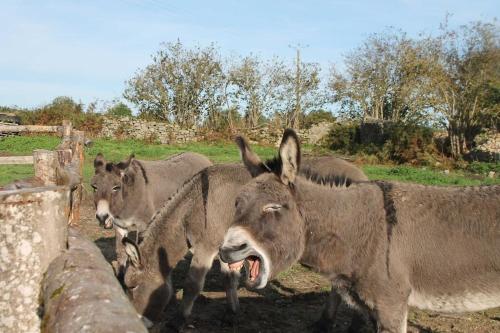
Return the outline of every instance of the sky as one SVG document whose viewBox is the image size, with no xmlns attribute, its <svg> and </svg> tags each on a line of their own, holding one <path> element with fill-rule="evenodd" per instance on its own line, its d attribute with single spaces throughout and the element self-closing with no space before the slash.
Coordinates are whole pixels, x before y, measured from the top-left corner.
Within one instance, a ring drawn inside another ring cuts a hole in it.
<svg viewBox="0 0 500 333">
<path fill-rule="evenodd" d="M 56 96 L 69 96 L 77 101 L 87 104 L 95 100 L 108 101 L 121 98 L 127 80 L 138 70 L 151 63 L 151 57 L 160 47 L 161 43 L 179 40 L 188 47 L 199 45 L 204 47 L 214 42 L 225 56 L 254 54 L 266 59 L 277 55 L 293 62 L 295 51 L 291 46 L 301 45 L 303 61 L 319 62 L 325 72 L 332 63 L 341 65 L 343 55 L 360 45 L 370 34 L 380 32 L 389 27 L 399 28 L 414 37 L 420 32 L 435 33 L 448 12 L 452 14 L 449 23 L 456 26 L 477 20 L 490 21 L 500 14 L 499 0 L 400 0 L 396 1 L 380 0 L 363 1 L 349 0 L 321 1 L 240 1 L 204 1 L 120 0 L 45 1 L 0 0 L 0 97 L 0 105 L 31 108 L 47 104 Z"/>
</svg>

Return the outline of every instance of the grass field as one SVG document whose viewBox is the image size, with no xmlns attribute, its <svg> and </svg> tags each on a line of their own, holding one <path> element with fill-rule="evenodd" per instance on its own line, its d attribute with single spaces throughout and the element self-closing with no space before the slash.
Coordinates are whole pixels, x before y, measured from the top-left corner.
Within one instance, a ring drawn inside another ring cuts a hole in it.
<svg viewBox="0 0 500 333">
<path fill-rule="evenodd" d="M 183 145 L 171 145 L 149 144 L 136 140 L 126 140 L 122 141 L 103 139 L 96 139 L 92 147 L 85 149 L 85 160 L 84 173 L 85 181 L 88 182 L 93 173 L 92 161 L 98 152 L 102 152 L 108 161 L 120 161 L 133 152 L 138 159 L 162 159 L 174 154 L 186 151 L 198 152 L 206 156 L 215 163 L 234 162 L 240 160 L 239 153 L 235 145 L 229 142 L 209 143 L 191 143 Z M 500 184 L 500 178 L 489 179 L 483 176 L 474 175 L 458 171 L 445 174 L 441 171 L 427 168 L 407 166 L 373 165 L 363 165 L 363 169 L 370 179 L 395 180 L 412 182 L 424 184 L 447 185 L 465 185 Z M 17 155 L 30 155 L 34 149 L 53 149 L 60 143 L 60 138 L 52 136 L 19 136 L 10 137 L 0 140 L 0 156 Z M 0 185 L 6 184 L 14 180 L 33 176 L 33 167 L 29 165 L 0 165 Z M 263 159 L 273 156 L 276 151 L 275 147 L 254 146 L 253 148 Z M 307 154 L 314 154 L 318 150 L 306 145 L 302 151 Z"/>
</svg>

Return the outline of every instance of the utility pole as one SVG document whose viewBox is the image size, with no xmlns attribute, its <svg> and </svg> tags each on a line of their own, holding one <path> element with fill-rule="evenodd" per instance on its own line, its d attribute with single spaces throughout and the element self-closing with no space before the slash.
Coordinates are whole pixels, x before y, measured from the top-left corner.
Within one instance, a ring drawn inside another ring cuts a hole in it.
<svg viewBox="0 0 500 333">
<path fill-rule="evenodd" d="M 303 45 L 298 44 L 296 45 L 289 45 L 290 48 L 294 48 L 296 51 L 296 66 L 295 89 L 295 109 L 291 121 L 291 125 L 293 129 L 299 130 L 300 126 L 300 117 L 302 113 L 301 106 L 301 81 L 302 77 L 301 72 L 301 67 L 300 52 L 301 48 L 309 47 L 307 45 L 303 46 Z"/>
</svg>

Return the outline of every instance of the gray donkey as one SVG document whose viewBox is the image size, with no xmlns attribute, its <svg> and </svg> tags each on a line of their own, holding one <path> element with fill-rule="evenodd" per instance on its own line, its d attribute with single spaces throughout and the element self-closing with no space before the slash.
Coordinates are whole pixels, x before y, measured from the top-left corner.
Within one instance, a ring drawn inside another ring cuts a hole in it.
<svg viewBox="0 0 500 333">
<path fill-rule="evenodd" d="M 394 333 L 406 332 L 408 306 L 443 312 L 458 312 L 475 311 L 500 306 L 500 186 L 460 187 L 440 187 L 388 182 L 363 182 L 340 189 L 328 179 L 315 177 L 297 177 L 300 166 L 300 151 L 298 138 L 293 130 L 286 130 L 279 151 L 279 160 L 270 171 L 260 163 L 244 163 L 255 178 L 244 186 L 236 199 L 236 211 L 233 224 L 226 233 L 219 255 L 234 270 L 246 264 L 248 284 L 262 289 L 272 277 L 298 261 L 331 279 L 333 287 L 338 291 L 333 301 L 343 298 L 350 304 L 356 304 L 367 310 L 381 332 Z M 331 315 L 335 315 L 336 301 L 329 304 Z"/>
<path fill-rule="evenodd" d="M 117 231 L 117 254 L 119 263 L 126 259 L 125 254 L 121 250 L 122 246 L 121 239 L 132 229 L 143 231 L 154 214 L 181 185 L 199 171 L 212 164 L 205 156 L 195 153 L 188 152 L 175 155 L 165 160 L 157 161 L 143 161 L 135 159 L 133 155 L 123 162 L 115 163 L 106 162 L 102 154 L 98 154 L 94 161 L 95 174 L 90 182 L 94 192 L 93 197 L 96 209 L 96 218 L 104 228 L 110 228 L 114 225 Z"/>
<path fill-rule="evenodd" d="M 234 197 L 252 177 L 242 165 L 228 164 L 226 165 L 217 165 L 204 169 L 185 184 L 180 189 L 156 215 L 145 233 L 142 241 L 138 246 L 128 238 L 124 238 L 126 251 L 129 256 L 129 264 L 126 268 L 124 281 L 130 297 L 138 312 L 153 321 L 159 320 L 164 309 L 173 294 L 171 279 L 171 271 L 190 249 L 193 254 L 190 268 L 184 285 L 181 320 L 188 323 L 194 301 L 203 288 L 205 276 L 216 257 L 226 231 L 233 219 L 234 213 Z M 362 180 L 367 179 L 363 172 L 354 165 L 336 157 L 320 157 L 307 160 L 308 168 L 304 168 L 305 173 L 310 168 L 321 174 L 330 174 L 339 171 L 339 180 L 343 179 L 342 174 L 349 174 Z M 226 264 L 221 263 L 221 268 L 225 276 L 225 286 L 227 298 L 231 313 L 236 313 L 239 307 L 237 292 L 239 271 L 231 272 Z M 240 148 L 243 159 L 255 161 L 256 157 L 242 138 L 238 138 L 237 142 Z"/>
</svg>

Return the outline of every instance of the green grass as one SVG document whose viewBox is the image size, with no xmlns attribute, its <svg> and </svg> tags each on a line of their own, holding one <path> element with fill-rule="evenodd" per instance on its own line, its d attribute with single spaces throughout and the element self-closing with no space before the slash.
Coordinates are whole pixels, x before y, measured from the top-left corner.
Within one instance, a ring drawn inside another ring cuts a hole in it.
<svg viewBox="0 0 500 333">
<path fill-rule="evenodd" d="M 211 143 L 192 143 L 181 145 L 148 144 L 137 140 L 127 140 L 121 141 L 106 139 L 96 139 L 92 147 L 85 150 L 84 178 L 87 183 L 93 174 L 93 160 L 98 152 L 102 152 L 108 161 L 121 161 L 133 152 L 137 158 L 146 160 L 157 159 L 164 159 L 171 155 L 186 151 L 201 153 L 216 163 L 235 162 L 240 160 L 239 152 L 235 144 L 225 142 Z M 461 172 L 451 172 L 447 174 L 435 170 L 405 166 L 364 165 L 363 169 L 370 179 L 394 180 L 437 185 L 463 185 L 500 184 L 500 178 L 493 179 L 475 176 Z M 34 149 L 53 149 L 60 143 L 60 138 L 52 136 L 15 136 L 0 140 L 0 151 L 2 155 L 31 155 Z M 31 165 L 0 165 L 0 185 L 9 183 L 14 180 L 33 176 L 33 169 Z M 253 149 L 263 158 L 269 158 L 277 152 L 275 147 L 254 146 Z M 311 146 L 303 146 L 303 153 L 325 153 L 324 149 Z"/>
<path fill-rule="evenodd" d="M 494 179 L 473 175 L 458 171 L 454 171 L 446 174 L 442 171 L 419 167 L 403 166 L 364 165 L 363 170 L 370 179 L 387 180 L 393 180 L 431 185 L 462 185 L 460 186 L 473 185 L 500 184 L 500 178 L 494 178 Z"/>
</svg>

